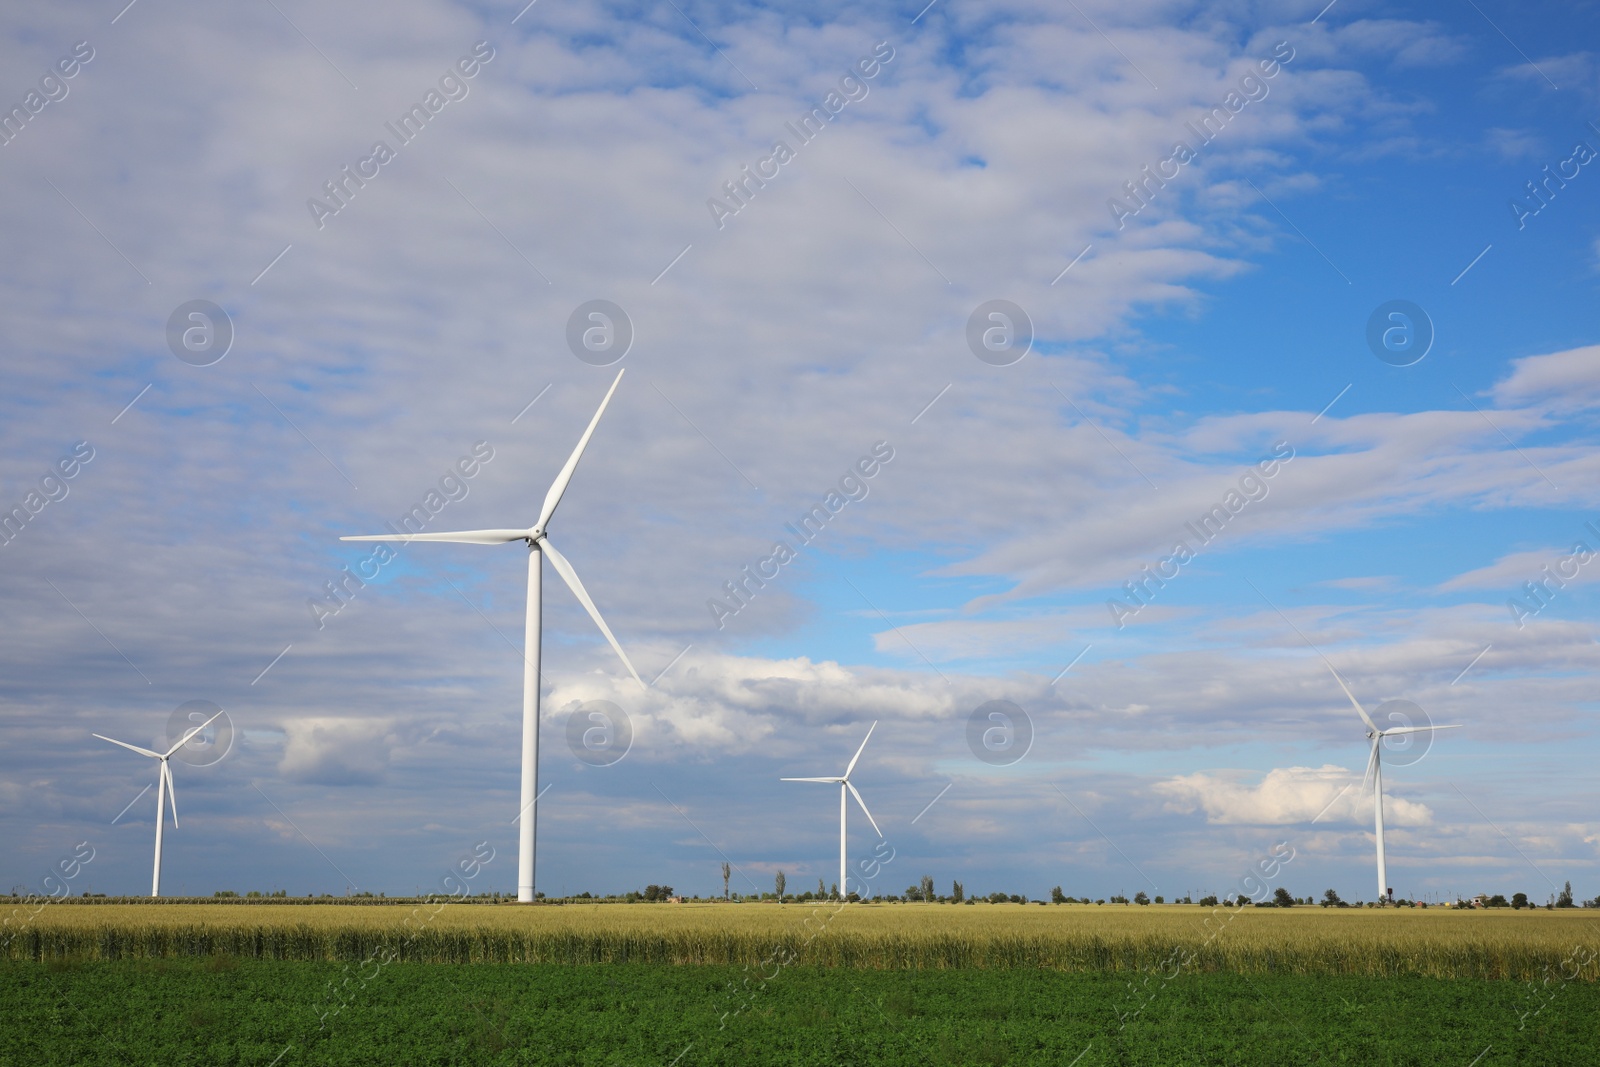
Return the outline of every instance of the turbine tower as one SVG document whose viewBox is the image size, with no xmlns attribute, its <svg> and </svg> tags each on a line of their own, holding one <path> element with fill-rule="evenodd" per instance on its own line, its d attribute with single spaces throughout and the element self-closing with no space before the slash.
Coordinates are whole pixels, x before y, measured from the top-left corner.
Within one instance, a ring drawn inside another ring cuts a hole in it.
<svg viewBox="0 0 1600 1067">
<path fill-rule="evenodd" d="M 197 734 L 223 713 L 221 709 L 203 723 L 186 731 L 177 743 L 162 754 L 98 734 L 92 736 L 159 761 L 158 805 L 155 835 L 154 860 L 151 895 L 158 898 L 161 871 L 163 834 L 165 807 L 170 804 L 176 829 L 178 824 L 175 802 L 175 790 L 169 764 L 170 757 L 186 744 Z"/>
<path fill-rule="evenodd" d="M 840 863 L 839 890 L 841 901 L 848 898 L 847 879 L 847 807 L 846 792 L 853 796 L 880 838 L 883 836 L 853 783 L 849 779 L 876 725 L 875 720 L 854 756 L 849 762 L 842 776 L 828 777 L 782 778 L 782 781 L 808 782 L 840 785 Z"/>
<path fill-rule="evenodd" d="M 549 540 L 546 527 L 563 496 L 584 451 L 623 375 L 620 371 L 592 419 L 548 491 L 536 523 L 528 529 L 491 529 L 470 531 L 340 537 L 344 541 L 432 541 L 492 545 L 523 541 L 528 546 L 528 564 L 523 685 L 522 759 L 519 818 L 518 902 L 530 903 L 535 900 L 534 881 L 535 866 L 539 688 L 542 615 L 542 560 L 545 556 L 588 613 L 641 688 L 645 685 L 588 595 L 571 564 Z"/>
<path fill-rule="evenodd" d="M 1387 901 L 1388 897 L 1384 835 L 1382 775 L 1380 751 L 1384 737 L 1446 729 L 1459 728 L 1460 724 L 1441 726 L 1405 726 L 1380 729 L 1353 695 L 1340 676 L 1330 665 L 1330 670 L 1366 726 L 1366 736 L 1370 739 L 1371 747 L 1363 788 L 1370 782 L 1373 788 L 1375 814 L 1376 860 L 1379 902 Z"/>
</svg>

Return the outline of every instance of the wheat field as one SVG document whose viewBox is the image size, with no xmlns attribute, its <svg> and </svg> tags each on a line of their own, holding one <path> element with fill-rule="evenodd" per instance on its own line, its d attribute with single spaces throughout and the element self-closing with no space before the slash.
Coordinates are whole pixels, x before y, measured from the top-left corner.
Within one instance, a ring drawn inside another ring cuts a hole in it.
<svg viewBox="0 0 1600 1067">
<path fill-rule="evenodd" d="M 1089 972 L 1187 970 L 1316 975 L 1416 976 L 1530 980 L 1554 976 L 1600 979 L 1600 913 L 1589 910 L 1293 909 L 1178 906 L 861 904 L 574 904 L 533 906 L 444 903 L 343 905 L 79 904 L 45 907 L 10 938 L 2 953 L 14 959 L 96 959 L 225 955 L 269 959 L 359 961 L 373 958 L 436 963 L 599 963 L 628 961 L 682 964 L 812 965 L 879 969 L 1036 968 Z"/>
</svg>

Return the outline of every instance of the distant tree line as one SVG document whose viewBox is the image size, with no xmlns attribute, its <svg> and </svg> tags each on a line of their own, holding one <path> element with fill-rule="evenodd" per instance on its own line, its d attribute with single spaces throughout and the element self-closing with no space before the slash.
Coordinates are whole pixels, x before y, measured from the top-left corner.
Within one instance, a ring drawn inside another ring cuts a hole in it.
<svg viewBox="0 0 1600 1067">
<path fill-rule="evenodd" d="M 337 896 L 326 893 L 291 897 L 284 889 L 265 891 L 218 890 L 210 897 L 175 897 L 117 896 L 85 892 L 81 896 L 58 898 L 61 903 L 220 903 L 237 904 L 264 903 L 309 904 L 313 903 L 390 904 L 422 902 L 433 898 L 421 895 L 394 897 L 363 891 Z M 962 882 L 953 880 L 949 894 L 938 894 L 933 877 L 925 875 L 899 895 L 881 894 L 869 898 L 876 902 L 1043 904 L 1047 901 L 1000 890 L 975 897 L 968 894 Z M 1508 899 L 1502 894 L 1479 894 L 1469 899 L 1456 899 L 1453 908 L 1565 909 L 1579 907 L 1600 909 L 1600 897 L 1578 901 L 1569 880 L 1559 892 L 1549 895 L 1545 904 L 1537 904 L 1524 892 L 1516 892 Z M 1169 900 L 1162 895 L 1150 896 L 1141 890 L 1130 899 L 1121 893 L 1098 899 L 1069 896 L 1059 884 L 1048 891 L 1049 904 L 1120 905 L 1183 904 L 1244 906 L 1253 903 L 1242 897 L 1205 895 L 1196 900 L 1187 895 Z M 819 879 L 816 890 L 788 895 L 786 877 L 780 870 L 774 876 L 774 891 L 746 895 L 730 892 L 731 864 L 722 863 L 723 893 L 720 898 L 686 898 L 693 900 L 808 902 L 840 900 L 839 887 Z M 588 891 L 552 899 L 539 892 L 535 898 L 546 903 L 663 903 L 677 898 L 673 886 L 653 884 L 621 894 L 599 895 Z M 1317 905 L 1326 908 L 1377 907 L 1360 899 L 1347 903 L 1335 889 L 1326 889 L 1320 900 L 1298 896 L 1279 886 L 1270 899 L 1253 902 L 1254 907 L 1288 907 Z M 491 904 L 515 901 L 515 893 L 487 892 L 471 896 L 453 897 L 457 902 Z M 1390 906 L 1423 908 L 1442 905 L 1404 899 L 1389 901 Z M 849 901 L 862 899 L 850 892 Z M 14 890 L 12 898 L 25 895 Z"/>
</svg>

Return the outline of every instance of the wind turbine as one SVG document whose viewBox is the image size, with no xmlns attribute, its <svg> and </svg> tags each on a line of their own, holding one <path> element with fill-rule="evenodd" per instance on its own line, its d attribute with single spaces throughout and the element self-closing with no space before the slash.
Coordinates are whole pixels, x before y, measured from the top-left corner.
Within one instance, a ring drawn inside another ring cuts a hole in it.
<svg viewBox="0 0 1600 1067">
<path fill-rule="evenodd" d="M 1441 726 L 1405 726 L 1380 729 L 1353 695 L 1342 679 L 1330 665 L 1330 670 L 1349 699 L 1367 728 L 1366 735 L 1371 740 L 1371 749 L 1363 784 L 1364 789 L 1369 781 L 1373 787 L 1375 812 L 1376 858 L 1379 901 L 1388 900 L 1384 835 L 1382 776 L 1380 750 L 1384 737 L 1446 729 L 1459 728 L 1460 724 Z"/>
<path fill-rule="evenodd" d="M 535 900 L 534 885 L 538 747 L 538 723 L 542 606 L 542 559 L 545 555 L 604 635 L 641 688 L 645 685 L 588 595 L 571 564 L 548 539 L 546 527 L 563 496 L 584 451 L 623 375 L 620 371 L 592 419 L 548 491 L 536 523 L 528 529 L 491 529 L 470 531 L 340 537 L 345 541 L 432 541 L 492 545 L 523 541 L 529 549 L 528 562 L 523 688 L 523 722 L 519 841 L 518 902 L 530 903 Z"/>
<path fill-rule="evenodd" d="M 848 898 L 847 879 L 847 809 L 846 792 L 853 796 L 880 838 L 883 836 L 853 783 L 849 779 L 876 725 L 875 720 L 854 756 L 849 762 L 842 776 L 831 777 L 782 778 L 783 781 L 809 782 L 840 785 L 840 866 L 839 889 L 842 900 Z"/>
<path fill-rule="evenodd" d="M 151 896 L 158 897 L 161 869 L 164 820 L 164 808 L 170 804 L 176 829 L 178 824 L 175 800 L 175 790 L 169 764 L 170 757 L 186 744 L 197 734 L 223 713 L 221 709 L 203 723 L 186 731 L 177 743 L 162 754 L 98 734 L 91 735 L 145 756 L 157 759 L 160 764 L 159 777 L 157 819 L 155 837 L 154 863 Z"/>
</svg>

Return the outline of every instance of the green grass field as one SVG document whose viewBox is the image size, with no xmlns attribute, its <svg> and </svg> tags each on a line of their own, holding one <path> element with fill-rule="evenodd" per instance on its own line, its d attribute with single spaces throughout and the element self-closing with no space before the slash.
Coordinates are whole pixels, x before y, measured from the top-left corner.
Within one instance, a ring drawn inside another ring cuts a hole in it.
<svg viewBox="0 0 1600 1067">
<path fill-rule="evenodd" d="M 0 964 L 0 1003 L 5 1006 L 0 1061 L 17 1064 L 337 1064 L 746 1065 L 1127 1064 L 1352 1064 L 1567 1065 L 1593 1062 L 1600 1045 L 1600 984 L 1566 982 L 1520 1030 L 1521 1014 L 1534 1005 L 1523 982 L 1185 974 L 1145 989 L 1146 1003 L 1123 1027 L 1120 1020 L 1139 1005 L 1124 976 L 1035 971 L 867 971 L 795 966 L 742 995 L 730 991 L 746 978 L 742 968 L 637 964 L 448 966 L 394 963 L 332 1002 L 327 991 L 349 977 L 339 964 L 212 959 Z M 333 1002 L 342 1010 L 318 1023 Z"/>
<path fill-rule="evenodd" d="M 1574 1064 L 1600 1061 L 1600 914 L 1588 909 L 1522 912 L 988 905 L 605 905 L 601 906 L 77 904 L 50 905 L 7 927 L 14 935 L 0 954 L 0 1064 L 242 1064 L 730 1064 L 1312 1064 Z"/>
</svg>

